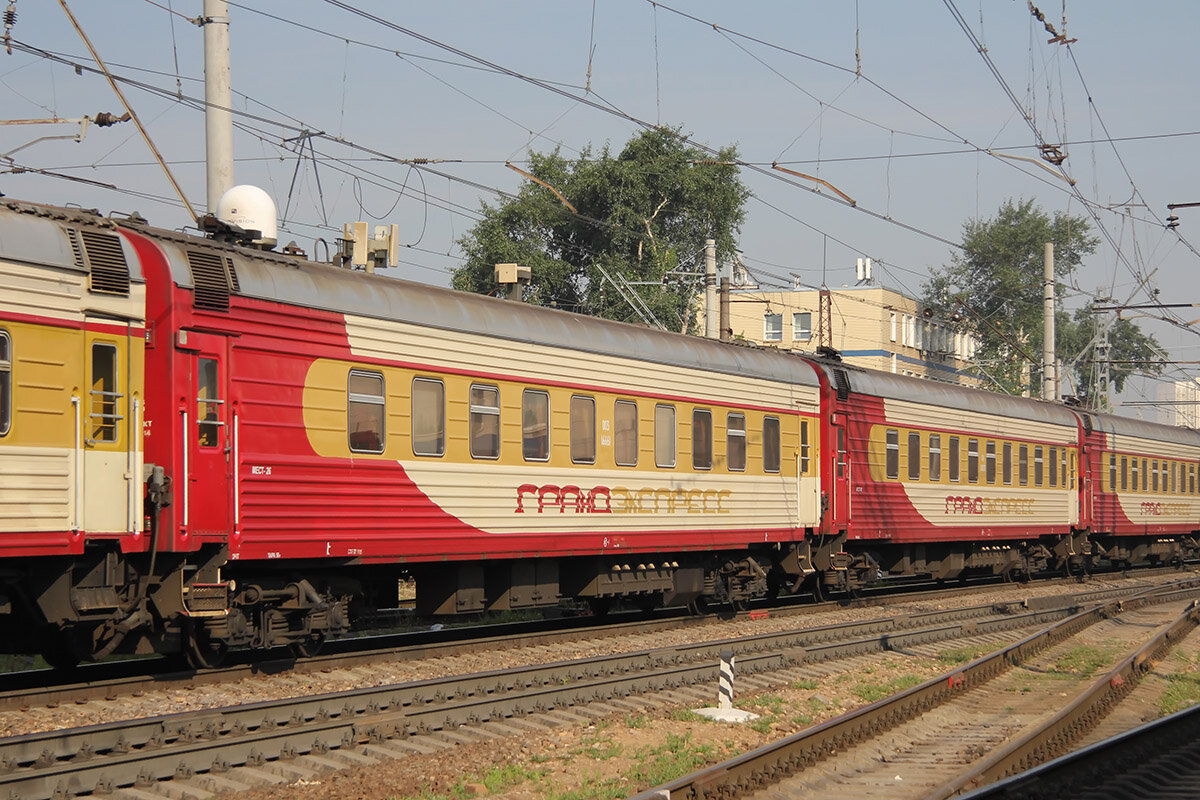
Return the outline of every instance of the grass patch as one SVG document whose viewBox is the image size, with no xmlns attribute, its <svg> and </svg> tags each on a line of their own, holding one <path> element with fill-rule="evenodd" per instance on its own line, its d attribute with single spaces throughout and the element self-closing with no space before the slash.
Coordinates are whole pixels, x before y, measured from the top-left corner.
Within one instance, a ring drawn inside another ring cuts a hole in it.
<svg viewBox="0 0 1200 800">
<path fill-rule="evenodd" d="M 711 745 L 704 745 L 693 742 L 690 735 L 681 736 L 669 734 L 666 742 L 658 747 L 646 749 L 638 753 L 638 764 L 634 771 L 634 776 L 637 783 L 652 787 L 670 781 L 694 771 L 705 764 L 716 760 L 718 754 Z"/>
<path fill-rule="evenodd" d="M 1080 646 L 1076 647 L 1058 659 L 1051 668 L 1052 672 L 1080 677 L 1088 677 L 1092 675 L 1098 670 L 1112 664 L 1119 652 L 1118 648 L 1112 645 L 1103 647 L 1087 646 Z"/>
<path fill-rule="evenodd" d="M 922 678 L 915 675 L 906 675 L 894 678 L 882 684 L 869 683 L 861 682 L 852 689 L 853 693 L 869 703 L 880 700 L 922 683 Z"/>
<path fill-rule="evenodd" d="M 1169 675 L 1167 687 L 1158 700 L 1158 708 L 1160 715 L 1164 716 L 1200 703 L 1200 673 L 1188 672 Z"/>
<path fill-rule="evenodd" d="M 961 647 L 948 650 L 938 654 L 937 658 L 939 662 L 950 665 L 959 665 L 968 663 L 994 651 L 986 646 L 975 646 L 973 647 Z"/>
<path fill-rule="evenodd" d="M 790 688 L 801 690 L 814 690 L 818 688 L 818 683 L 816 680 L 808 679 L 801 679 L 792 683 Z"/>
</svg>

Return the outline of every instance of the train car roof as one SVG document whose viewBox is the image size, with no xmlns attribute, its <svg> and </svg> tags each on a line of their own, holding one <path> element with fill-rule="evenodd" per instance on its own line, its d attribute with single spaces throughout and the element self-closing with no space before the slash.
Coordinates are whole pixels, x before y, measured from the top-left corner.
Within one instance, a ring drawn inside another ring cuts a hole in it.
<svg viewBox="0 0 1200 800">
<path fill-rule="evenodd" d="M 1080 411 L 1081 416 L 1085 414 L 1090 417 L 1093 429 L 1106 433 L 1188 445 L 1200 448 L 1200 432 L 1192 429 L 1128 418 L 1106 413 Z"/>
<path fill-rule="evenodd" d="M 131 227 L 152 238 L 164 249 L 174 281 L 185 288 L 194 286 L 185 251 L 192 249 L 215 249 L 232 257 L 239 287 L 235 295 L 320 310 L 402 322 L 463 333 L 476 334 L 683 367 L 815 387 L 820 385 L 815 370 L 802 358 L 769 350 L 732 344 L 475 294 L 379 275 L 374 275 L 270 252 L 226 245 L 197 237 L 138 225 Z"/>
<path fill-rule="evenodd" d="M 88 231 L 108 234 L 116 238 L 117 223 L 100 215 L 98 211 L 75 208 L 67 208 L 6 199 L 0 201 L 0 258 L 14 262 L 46 266 L 73 272 L 90 273 L 90 262 L 83 256 L 88 244 L 86 240 L 81 244 L 72 232 Z M 120 242 L 130 281 L 137 283 L 144 282 L 140 265 L 132 248 L 124 240 Z"/>
<path fill-rule="evenodd" d="M 1062 405 L 1021 397 L 1015 397 L 927 379 L 877 371 L 870 371 L 835 362 L 819 361 L 818 366 L 829 374 L 832 382 L 834 370 L 843 369 L 852 392 L 888 399 L 927 404 L 953 409 L 1075 427 L 1078 422 L 1073 411 Z"/>
</svg>

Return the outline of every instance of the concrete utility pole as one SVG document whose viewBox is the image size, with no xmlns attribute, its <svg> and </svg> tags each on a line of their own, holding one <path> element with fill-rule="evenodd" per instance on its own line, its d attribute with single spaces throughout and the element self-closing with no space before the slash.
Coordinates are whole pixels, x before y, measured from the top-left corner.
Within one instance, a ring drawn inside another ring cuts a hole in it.
<svg viewBox="0 0 1200 800">
<path fill-rule="evenodd" d="M 207 190 L 207 210 L 215 215 L 218 201 L 233 185 L 233 139 L 228 5 L 227 0 L 203 0 L 203 15 L 205 70 Z"/>
<path fill-rule="evenodd" d="M 718 339 L 720 334 L 719 311 L 717 297 L 716 246 L 715 239 L 706 239 L 705 250 L 705 306 L 706 338 Z"/>
<path fill-rule="evenodd" d="M 1054 244 L 1048 241 L 1045 245 L 1044 260 L 1044 341 L 1042 370 L 1043 368 L 1043 383 L 1042 398 L 1045 400 L 1058 401 L 1055 344 L 1055 290 L 1054 267 Z"/>
</svg>

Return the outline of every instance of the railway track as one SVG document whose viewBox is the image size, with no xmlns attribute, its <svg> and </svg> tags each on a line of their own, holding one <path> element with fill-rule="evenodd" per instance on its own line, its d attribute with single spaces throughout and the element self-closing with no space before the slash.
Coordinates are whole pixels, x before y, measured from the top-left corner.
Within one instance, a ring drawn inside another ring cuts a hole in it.
<svg viewBox="0 0 1200 800">
<path fill-rule="evenodd" d="M 1079 611 L 1015 643 L 911 689 L 791 737 L 638 795 L 638 800 L 657 798 L 739 798 L 783 800 L 793 797 L 858 798 L 953 797 L 972 788 L 1024 770 L 1069 750 L 1136 686 L 1149 667 L 1200 621 L 1195 601 L 1200 591 L 1195 585 L 1153 591 Z M 1128 653 L 1116 667 L 1082 688 L 1060 683 L 1051 692 L 1030 687 L 1082 642 L 1103 642 Z"/>
<path fill-rule="evenodd" d="M 99 793 L 143 799 L 149 794 L 201 797 L 263 784 L 309 779 L 325 769 L 363 764 L 446 748 L 455 744 L 591 720 L 644 707 L 644 703 L 694 703 L 712 694 L 720 651 L 735 650 L 740 673 L 777 681 L 794 680 L 803 669 L 822 661 L 851 658 L 882 650 L 910 648 L 941 640 L 1008 633 L 1074 615 L 1082 603 L 1114 604 L 1137 591 L 1132 587 L 1088 592 L 1056 602 L 1044 598 L 1028 607 L 986 605 L 602 656 L 593 658 L 165 716 L 0 739 L 0 795 L 35 800 Z"/>
</svg>

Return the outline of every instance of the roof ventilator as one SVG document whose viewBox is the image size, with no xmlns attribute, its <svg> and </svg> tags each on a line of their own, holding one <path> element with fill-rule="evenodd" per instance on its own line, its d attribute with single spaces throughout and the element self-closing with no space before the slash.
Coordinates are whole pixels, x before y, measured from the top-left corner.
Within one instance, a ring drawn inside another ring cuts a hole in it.
<svg viewBox="0 0 1200 800">
<path fill-rule="evenodd" d="M 130 280 L 129 271 L 120 239 L 117 235 L 88 230 L 69 228 L 68 233 L 72 248 L 76 265 L 89 273 L 89 290 L 93 293 L 114 295 L 128 297 L 130 293 Z"/>
<path fill-rule="evenodd" d="M 186 254 L 194 285 L 194 308 L 223 311 L 229 310 L 229 298 L 231 293 L 239 291 L 236 273 L 230 259 L 217 253 L 189 250 Z"/>
</svg>

